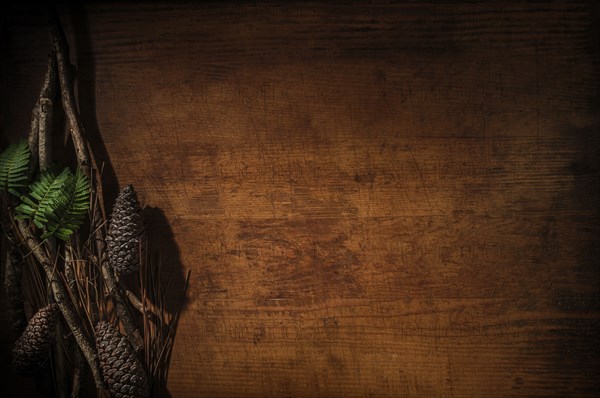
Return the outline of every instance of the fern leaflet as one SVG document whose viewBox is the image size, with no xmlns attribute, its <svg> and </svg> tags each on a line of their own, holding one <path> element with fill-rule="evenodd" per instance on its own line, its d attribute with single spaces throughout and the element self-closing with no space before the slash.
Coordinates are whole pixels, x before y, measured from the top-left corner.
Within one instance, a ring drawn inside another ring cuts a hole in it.
<svg viewBox="0 0 600 398">
<path fill-rule="evenodd" d="M 24 139 L 16 143 L 9 145 L 0 155 L 0 189 L 5 190 L 16 196 L 20 196 L 20 193 L 16 190 L 27 186 L 29 161 L 30 153 L 27 142 Z"/>
<path fill-rule="evenodd" d="M 59 173 L 52 170 L 45 171 L 35 182 L 31 184 L 28 196 L 22 195 L 20 205 L 16 207 L 17 219 L 31 219 L 37 227 L 45 230 L 41 237 L 44 239 L 50 236 L 55 236 L 63 240 L 68 240 L 71 234 L 80 227 L 89 208 L 90 183 L 87 177 L 78 170 L 75 175 L 67 167 Z"/>
<path fill-rule="evenodd" d="M 46 231 L 41 237 L 44 238 L 53 235 L 63 240 L 68 240 L 71 234 L 81 226 L 89 208 L 89 200 L 90 186 L 88 178 L 78 170 L 75 175 L 71 174 L 68 180 L 66 180 L 61 190 L 61 194 L 54 198 L 52 205 L 53 212 L 49 213 L 47 218 Z"/>
<path fill-rule="evenodd" d="M 52 204 L 60 194 L 66 182 L 72 175 L 69 169 L 65 167 L 59 175 L 55 170 L 50 169 L 42 173 L 38 179 L 30 185 L 29 197 L 23 195 L 21 198 L 22 203 L 16 207 L 17 214 L 16 219 L 31 219 L 38 228 L 43 228 L 48 221 L 48 214 L 53 212 Z"/>
</svg>

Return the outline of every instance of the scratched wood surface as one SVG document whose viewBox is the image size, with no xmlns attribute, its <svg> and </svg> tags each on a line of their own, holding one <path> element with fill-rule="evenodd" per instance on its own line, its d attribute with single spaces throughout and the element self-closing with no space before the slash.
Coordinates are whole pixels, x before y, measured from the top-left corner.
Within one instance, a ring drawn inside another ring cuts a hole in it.
<svg viewBox="0 0 600 398">
<path fill-rule="evenodd" d="M 78 69 L 81 111 L 98 157 L 104 161 L 110 199 L 118 187 L 133 182 L 145 204 L 154 246 L 175 271 L 174 284 L 180 284 L 185 269 L 194 272 L 172 359 L 169 388 L 172 397 L 375 397 L 594 396 L 600 388 L 600 251 L 600 159 L 597 7 L 585 4 L 353 5 L 93 5 L 60 9 Z M 2 18 L 2 130 L 7 138 L 26 134 L 29 115 L 44 69 L 48 43 L 43 17 L 33 9 L 15 7 Z M 4 368 L 2 388 L 32 390 L 28 380 L 15 378 Z M 11 341 L 3 327 L 2 360 Z"/>
</svg>

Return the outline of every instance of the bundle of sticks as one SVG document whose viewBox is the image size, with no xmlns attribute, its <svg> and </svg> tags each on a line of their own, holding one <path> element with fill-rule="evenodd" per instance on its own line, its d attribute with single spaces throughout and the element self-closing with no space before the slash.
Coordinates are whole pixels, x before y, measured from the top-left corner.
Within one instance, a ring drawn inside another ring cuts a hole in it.
<svg viewBox="0 0 600 398">
<path fill-rule="evenodd" d="M 39 96 L 33 108 L 29 135 L 21 153 L 27 150 L 27 182 L 37 179 L 37 184 L 51 193 L 50 181 L 63 181 L 57 172 L 52 175 L 52 131 L 58 110 L 64 112 L 65 128 L 71 140 L 77 165 L 76 175 L 79 192 L 85 192 L 87 203 L 75 210 L 86 214 L 87 222 L 52 231 L 34 216 L 28 217 L 21 209 L 30 209 L 25 191 L 8 187 L 2 191 L 2 219 L 5 272 L 4 279 L 11 321 L 18 337 L 13 352 L 13 365 L 18 372 L 39 375 L 41 371 L 50 374 L 55 395 L 62 397 L 78 397 L 87 377 L 94 381 L 98 395 L 133 397 L 157 395 L 165 388 L 177 323 L 190 276 L 188 271 L 177 310 L 168 312 L 166 301 L 166 290 L 161 263 L 149 256 L 141 212 L 133 187 L 128 186 L 121 192 L 109 219 L 104 203 L 102 184 L 102 169 L 96 162 L 78 111 L 68 44 L 57 14 L 53 8 L 48 13 L 52 47 L 50 52 L 47 70 Z M 11 159 L 3 159 L 4 164 L 10 166 Z M 35 190 L 30 184 L 31 195 L 36 196 Z M 125 278 L 126 273 L 133 273 L 133 277 Z M 124 261 L 133 266 L 123 267 Z"/>
</svg>

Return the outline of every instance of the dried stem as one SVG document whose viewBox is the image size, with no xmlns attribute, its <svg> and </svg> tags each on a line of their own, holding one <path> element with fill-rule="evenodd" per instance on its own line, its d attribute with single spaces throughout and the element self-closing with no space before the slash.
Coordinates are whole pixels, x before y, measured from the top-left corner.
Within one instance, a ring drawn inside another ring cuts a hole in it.
<svg viewBox="0 0 600 398">
<path fill-rule="evenodd" d="M 75 306 L 75 310 L 81 319 L 89 318 L 87 314 L 82 311 L 86 310 L 83 298 L 81 296 L 77 290 L 77 284 L 75 268 L 75 261 L 73 257 L 73 247 L 71 242 L 77 237 L 73 236 L 70 241 L 65 242 L 64 247 L 64 273 L 67 290 L 70 294 L 74 303 L 79 303 L 82 305 Z"/>
<path fill-rule="evenodd" d="M 134 293 L 127 289 L 125 289 L 125 294 L 132 306 L 138 311 L 143 314 L 145 309 L 145 308 L 141 301 Z"/>
<path fill-rule="evenodd" d="M 102 261 L 102 273 L 110 294 L 113 299 L 114 299 L 117 315 L 122 321 L 125 319 L 130 319 L 130 315 L 124 301 L 115 277 L 112 271 L 109 267 L 107 261 Z M 143 341 L 137 328 L 131 323 L 127 322 L 123 322 L 125 332 L 129 338 L 134 349 L 139 352 L 143 347 Z"/>
<path fill-rule="evenodd" d="M 153 303 L 149 302 L 144 304 L 134 293 L 127 289 L 124 290 L 126 296 L 133 308 L 134 308 L 139 312 L 145 317 L 149 319 L 156 320 L 157 317 L 159 317 L 159 309 Z"/>
<path fill-rule="evenodd" d="M 95 157 L 93 153 L 89 147 L 89 141 L 88 144 L 88 153 L 90 157 L 94 181 L 95 194 L 95 205 L 93 211 L 94 216 L 95 224 L 101 224 L 96 227 L 95 234 L 97 236 L 103 236 L 101 234 L 105 234 L 106 224 L 105 220 L 107 220 L 103 197 L 103 187 L 100 168 L 99 170 Z"/>
<path fill-rule="evenodd" d="M 21 241 L 25 242 L 30 250 L 35 256 L 43 268 L 50 283 L 54 297 L 70 329 L 86 359 L 91 369 L 97 388 L 104 389 L 95 351 L 87 338 L 82 326 L 81 321 L 74 310 L 60 278 L 58 278 L 48 255 L 39 241 L 31 232 L 23 220 L 17 220 L 17 227 L 21 235 Z"/>
<path fill-rule="evenodd" d="M 143 321 L 145 344 L 146 344 L 144 353 L 146 362 L 153 381 L 152 390 L 159 397 L 167 382 L 169 365 L 179 317 L 189 284 L 190 272 L 188 271 L 177 311 L 170 314 L 166 311 L 166 292 L 170 282 L 165 285 L 161 282 L 162 266 L 160 259 L 156 263 L 147 258 L 142 258 L 144 266 L 140 266 L 139 273 L 141 288 L 141 302 L 143 306 Z"/>
</svg>

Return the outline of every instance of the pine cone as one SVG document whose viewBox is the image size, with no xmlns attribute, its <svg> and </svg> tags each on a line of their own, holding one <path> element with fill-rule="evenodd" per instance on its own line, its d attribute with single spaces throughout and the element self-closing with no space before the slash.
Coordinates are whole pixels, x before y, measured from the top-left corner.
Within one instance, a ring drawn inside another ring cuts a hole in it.
<svg viewBox="0 0 600 398">
<path fill-rule="evenodd" d="M 96 342 L 101 369 L 104 381 L 108 387 L 112 397 L 119 398 L 134 398 L 149 397 L 149 392 L 148 381 L 143 367 L 126 337 L 120 334 L 115 327 L 106 322 L 99 322 L 96 326 L 95 330 Z"/>
<path fill-rule="evenodd" d="M 35 373 L 44 363 L 48 357 L 51 346 L 54 340 L 56 324 L 59 310 L 57 304 L 50 304 L 38 311 L 30 320 L 28 325 L 25 330 L 16 342 L 13 351 L 13 358 L 12 365 L 15 371 L 19 374 L 26 375 Z"/>
<path fill-rule="evenodd" d="M 135 192 L 132 185 L 127 185 L 117 197 L 113 210 L 106 240 L 107 244 L 109 263 L 116 272 L 120 274 L 128 274 L 137 270 L 139 266 L 140 248 L 143 241 L 144 229 L 140 206 Z"/>
</svg>

